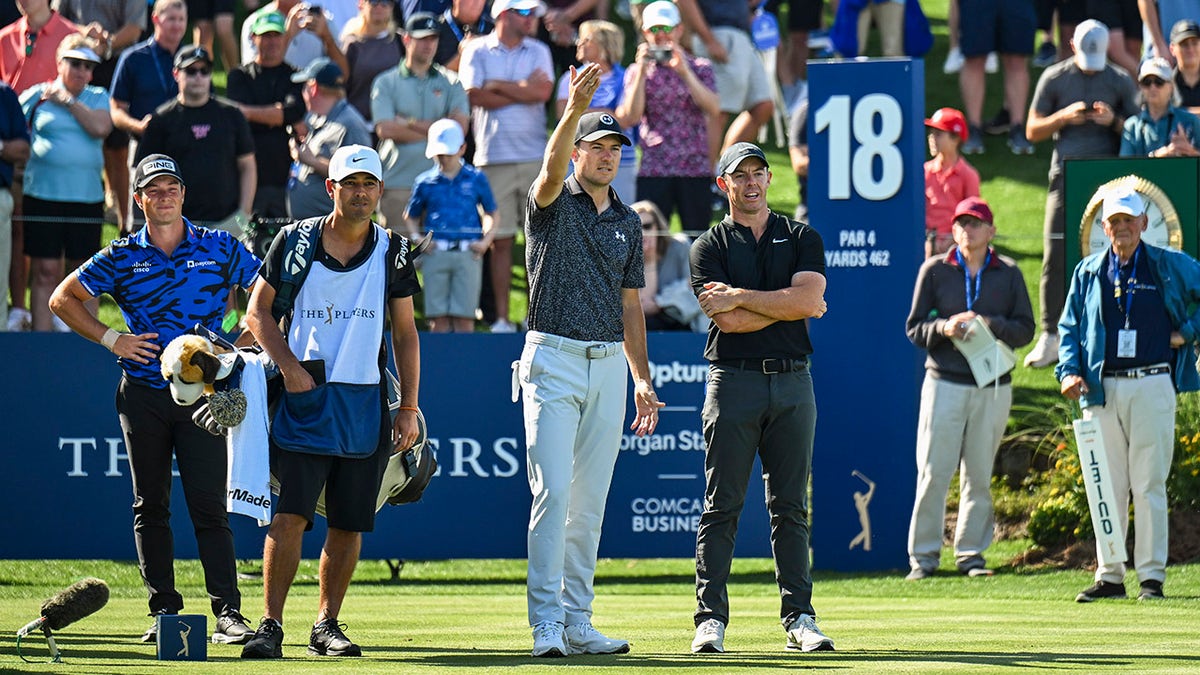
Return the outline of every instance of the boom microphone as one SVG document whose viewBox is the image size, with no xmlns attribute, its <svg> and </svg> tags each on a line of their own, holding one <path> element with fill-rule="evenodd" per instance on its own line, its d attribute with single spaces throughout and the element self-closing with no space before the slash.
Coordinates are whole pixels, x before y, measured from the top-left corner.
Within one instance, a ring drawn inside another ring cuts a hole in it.
<svg viewBox="0 0 1200 675">
<path fill-rule="evenodd" d="M 37 630 L 59 630 L 100 610 L 109 600 L 109 588 L 104 581 L 94 578 L 86 578 L 70 586 L 42 604 L 40 617 L 17 631 L 17 637 L 25 637 Z"/>
</svg>

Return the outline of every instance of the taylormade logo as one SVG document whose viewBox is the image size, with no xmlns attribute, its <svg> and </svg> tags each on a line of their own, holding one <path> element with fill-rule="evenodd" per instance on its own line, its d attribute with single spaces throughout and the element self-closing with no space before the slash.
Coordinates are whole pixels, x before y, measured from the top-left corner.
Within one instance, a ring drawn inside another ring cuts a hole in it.
<svg viewBox="0 0 1200 675">
<path fill-rule="evenodd" d="M 291 275 L 295 276 L 301 274 L 307 265 L 307 252 L 313 244 L 311 240 L 312 228 L 308 227 L 300 227 L 298 230 L 298 239 L 294 248 L 289 251 L 285 257 L 284 262 L 284 269 Z"/>
<path fill-rule="evenodd" d="M 242 501 L 255 506 L 259 506 L 267 508 L 271 507 L 271 501 L 267 495 L 255 495 L 244 489 L 232 489 L 228 491 L 230 500 Z"/>
</svg>

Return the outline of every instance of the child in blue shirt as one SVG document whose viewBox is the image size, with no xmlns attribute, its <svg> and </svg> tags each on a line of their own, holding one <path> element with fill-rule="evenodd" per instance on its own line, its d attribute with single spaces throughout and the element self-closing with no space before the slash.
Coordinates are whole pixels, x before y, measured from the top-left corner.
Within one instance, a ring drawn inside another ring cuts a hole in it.
<svg viewBox="0 0 1200 675">
<path fill-rule="evenodd" d="M 461 160 L 465 149 L 463 129 L 455 120 L 441 118 L 429 127 L 426 156 L 436 160 L 435 166 L 419 175 L 414 182 L 413 191 L 404 215 L 409 232 L 432 232 L 432 245 L 422 257 L 426 316 L 432 332 L 473 332 L 482 281 L 482 256 L 491 245 L 498 219 L 497 206 L 489 184 L 483 172 Z"/>
</svg>

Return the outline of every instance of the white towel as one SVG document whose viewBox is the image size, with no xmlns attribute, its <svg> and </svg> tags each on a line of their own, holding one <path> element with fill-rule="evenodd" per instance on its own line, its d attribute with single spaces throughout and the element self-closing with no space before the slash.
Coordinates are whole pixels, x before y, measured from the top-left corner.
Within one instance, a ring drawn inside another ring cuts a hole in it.
<svg viewBox="0 0 1200 675">
<path fill-rule="evenodd" d="M 265 366 L 270 361 L 266 355 L 242 352 L 245 366 L 241 376 L 241 390 L 246 395 L 247 407 L 245 419 L 237 426 L 231 428 L 227 437 L 228 472 L 227 511 L 255 518 L 260 527 L 270 524 L 271 493 L 269 487 L 269 436 Z"/>
</svg>

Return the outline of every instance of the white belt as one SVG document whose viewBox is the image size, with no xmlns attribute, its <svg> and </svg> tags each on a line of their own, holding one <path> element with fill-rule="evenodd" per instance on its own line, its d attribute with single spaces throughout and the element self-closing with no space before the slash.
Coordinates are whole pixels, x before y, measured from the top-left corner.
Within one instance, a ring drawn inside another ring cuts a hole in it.
<svg viewBox="0 0 1200 675">
<path fill-rule="evenodd" d="M 537 331 L 529 331 L 526 335 L 527 341 L 534 344 L 540 344 L 591 360 L 611 357 L 623 353 L 623 342 L 586 342 Z"/>
</svg>

